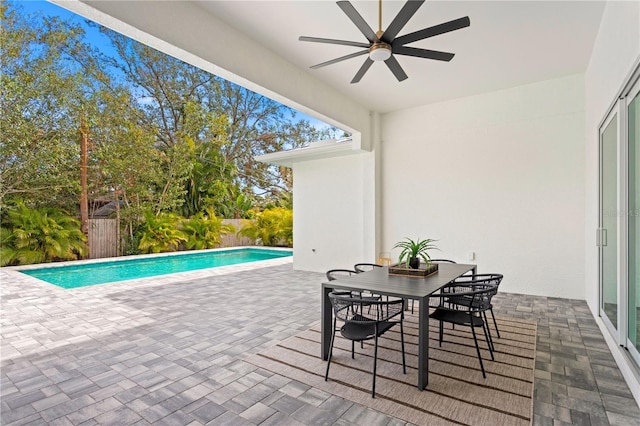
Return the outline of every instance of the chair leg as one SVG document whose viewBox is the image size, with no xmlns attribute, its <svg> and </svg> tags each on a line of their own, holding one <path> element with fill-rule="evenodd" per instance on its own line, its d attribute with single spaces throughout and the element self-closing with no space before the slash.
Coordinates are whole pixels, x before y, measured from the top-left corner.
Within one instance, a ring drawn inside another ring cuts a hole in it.
<svg viewBox="0 0 640 426">
<path fill-rule="evenodd" d="M 471 328 L 477 353 L 481 368 L 482 372 L 483 378 L 486 378 L 486 376 L 480 351 L 475 330 L 475 326 L 474 328 L 472 324 Z"/>
<path fill-rule="evenodd" d="M 330 364 L 332 356 L 332 352 L 335 338 L 335 334 L 336 322 L 334 319 L 333 331 L 330 344 L 330 350 L 328 355 L 327 366 L 325 376 L 325 381 L 327 381 L 329 372 Z"/>
<path fill-rule="evenodd" d="M 486 336 L 488 339 L 488 343 L 490 343 L 490 347 L 491 351 L 495 351 L 495 348 L 492 335 L 491 333 L 487 315 L 486 312 L 483 312 L 484 322 L 484 328 L 486 328 Z"/>
<path fill-rule="evenodd" d="M 401 346 L 402 354 L 403 370 L 403 374 L 406 374 L 406 370 L 405 351 L 404 339 L 403 324 L 401 320 L 400 324 L 401 332 Z"/>
<path fill-rule="evenodd" d="M 378 342 L 377 329 L 376 331 L 375 341 L 374 352 L 373 375 L 372 386 L 372 398 L 375 398 L 375 392 L 376 376 L 377 358 Z"/>
<path fill-rule="evenodd" d="M 495 360 L 493 350 L 493 346 L 492 337 L 491 339 L 488 323 L 487 325 L 486 320 L 485 318 L 485 322 L 482 327 L 488 347 L 490 354 L 492 360 Z"/>
<path fill-rule="evenodd" d="M 442 344 L 443 338 L 443 323 L 441 320 L 439 323 L 439 346 L 443 345 Z"/>
<path fill-rule="evenodd" d="M 355 359 L 355 341 L 352 340 L 351 343 L 352 341 L 352 347 L 351 349 L 352 359 Z"/>
<path fill-rule="evenodd" d="M 492 307 L 491 306 L 490 310 L 492 317 L 497 336 L 499 338 L 501 338 L 497 325 L 494 314 Z"/>
</svg>

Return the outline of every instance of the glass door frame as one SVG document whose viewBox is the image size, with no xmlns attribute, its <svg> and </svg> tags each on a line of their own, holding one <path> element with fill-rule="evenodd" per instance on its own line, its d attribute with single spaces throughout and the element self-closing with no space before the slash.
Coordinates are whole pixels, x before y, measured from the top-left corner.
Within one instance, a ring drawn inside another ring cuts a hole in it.
<svg viewBox="0 0 640 426">
<path fill-rule="evenodd" d="M 610 333 L 614 338 L 617 344 L 622 345 L 626 342 L 626 329 L 621 310 L 626 300 L 621 285 L 622 281 L 620 264 L 621 254 L 620 250 L 621 236 L 620 206 L 620 201 L 623 197 L 621 193 L 621 158 L 622 154 L 621 145 L 621 103 L 617 101 L 607 114 L 598 129 L 599 147 L 599 218 L 597 234 L 597 243 L 599 250 L 598 256 L 599 262 L 599 314 Z M 606 214 L 615 214 L 618 220 L 615 232 L 616 240 L 616 274 L 617 290 L 616 299 L 617 307 L 615 320 L 618 327 L 616 327 L 603 308 L 605 298 L 604 255 L 604 248 L 607 244 L 607 240 L 614 240 L 607 235 L 613 230 L 605 230 L 604 221 Z M 616 125 L 616 186 L 615 191 L 616 201 L 615 212 L 605 212 L 604 199 L 604 157 L 604 141 L 603 134 L 608 127 L 615 119 Z"/>
<path fill-rule="evenodd" d="M 627 115 L 630 102 L 640 91 L 640 57 L 613 103 L 608 110 L 598 128 L 599 172 L 599 187 L 598 208 L 599 214 L 597 234 L 598 258 L 599 301 L 598 312 L 605 326 L 618 345 L 628 350 L 636 365 L 636 369 L 640 370 L 640 352 L 628 337 L 629 325 L 629 243 L 630 239 L 629 232 L 629 148 Z M 603 247 L 606 243 L 606 232 L 603 232 L 604 218 L 605 214 L 614 214 L 617 219 L 616 241 L 617 257 L 616 262 L 617 300 L 617 328 L 604 312 L 604 278 Z M 603 133 L 613 120 L 617 120 L 616 145 L 616 194 L 615 211 L 604 212 L 603 151 Z"/>
<path fill-rule="evenodd" d="M 623 141 L 625 157 L 625 161 L 624 198 L 625 215 L 623 219 L 626 237 L 624 265 L 626 274 L 625 284 L 626 298 L 626 318 L 627 321 L 631 320 L 629 309 L 629 298 L 630 294 L 629 287 L 629 244 L 631 236 L 629 234 L 629 215 L 634 213 L 630 211 L 629 200 L 631 196 L 629 189 L 629 178 L 630 178 L 628 165 L 631 160 L 629 151 L 628 116 L 629 107 L 631 103 L 636 97 L 640 97 L 640 79 L 636 71 L 636 78 L 635 82 L 631 82 L 631 86 L 620 103 L 625 112 L 624 117 Z M 640 367 L 640 353 L 634 343 L 629 339 L 628 332 L 629 328 L 627 323 L 624 344 L 625 347 L 638 366 Z M 640 122 L 636 124 L 640 126 Z M 636 149 L 640 149 L 639 145 Z"/>
</svg>

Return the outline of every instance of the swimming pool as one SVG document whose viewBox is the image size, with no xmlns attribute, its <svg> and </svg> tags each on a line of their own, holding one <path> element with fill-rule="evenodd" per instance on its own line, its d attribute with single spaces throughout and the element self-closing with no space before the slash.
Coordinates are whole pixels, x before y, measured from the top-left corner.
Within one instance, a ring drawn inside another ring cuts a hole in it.
<svg viewBox="0 0 640 426">
<path fill-rule="evenodd" d="M 137 257 L 124 260 L 119 260 L 60 266 L 51 266 L 40 268 L 18 270 L 22 273 L 66 289 L 70 289 L 98 284 L 163 275 L 238 264 L 291 256 L 293 251 L 287 250 L 247 248 L 218 250 L 200 252 L 188 252 L 176 254 L 147 257 Z"/>
</svg>

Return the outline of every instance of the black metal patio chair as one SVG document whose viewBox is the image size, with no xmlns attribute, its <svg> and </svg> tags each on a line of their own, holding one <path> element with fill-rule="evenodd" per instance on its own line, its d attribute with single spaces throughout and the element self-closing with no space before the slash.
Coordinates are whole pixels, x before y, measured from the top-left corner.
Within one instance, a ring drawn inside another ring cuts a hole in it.
<svg viewBox="0 0 640 426">
<path fill-rule="evenodd" d="M 430 259 L 430 262 L 433 263 L 445 263 L 456 264 L 457 262 L 452 260 L 446 259 Z M 414 300 L 411 300 L 411 312 L 413 315 L 414 311 Z"/>
<path fill-rule="evenodd" d="M 454 283 L 463 287 L 466 284 L 486 284 L 495 286 L 496 293 L 503 278 L 503 274 L 493 273 L 484 273 L 482 274 L 477 274 L 474 276 L 463 276 L 455 280 Z M 490 312 L 496 333 L 497 337 L 501 338 L 493 310 L 493 306 L 491 303 L 489 306 L 483 313 L 485 321 L 487 321 L 486 311 Z M 462 299 L 457 303 L 471 303 L 471 299 L 467 298 L 466 300 Z"/>
<path fill-rule="evenodd" d="M 378 345 L 378 338 L 399 323 L 400 327 L 403 373 L 406 374 L 406 366 L 404 346 L 404 332 L 403 328 L 404 312 L 402 300 L 388 301 L 371 301 L 363 302 L 361 298 L 344 296 L 330 293 L 329 298 L 333 308 L 333 327 L 325 377 L 326 382 L 328 379 L 336 331 L 340 331 L 341 335 L 352 342 L 352 358 L 355 358 L 354 342 L 359 341 L 374 340 L 373 372 L 372 387 L 372 398 L 375 398 L 376 373 Z M 344 322 L 341 327 L 337 328 L 337 320 Z M 366 312 L 362 309 L 358 310 L 364 303 L 367 307 Z"/>
<path fill-rule="evenodd" d="M 333 269 L 326 272 L 326 276 L 329 281 L 337 280 L 341 277 L 347 277 L 358 274 L 357 270 L 341 269 Z M 352 295 L 366 301 L 376 301 L 381 299 L 381 296 L 371 295 L 364 295 L 360 292 L 355 292 L 339 290 L 333 290 L 334 294 L 351 296 Z"/>
<path fill-rule="evenodd" d="M 384 267 L 381 265 L 373 263 L 358 263 L 354 265 L 354 270 L 358 273 L 360 273 L 370 271 L 374 269 L 380 268 Z"/>
<path fill-rule="evenodd" d="M 466 326 L 471 328 L 475 346 L 483 377 L 486 378 L 483 361 L 475 330 L 478 326 L 482 328 L 492 361 L 494 358 L 494 347 L 492 337 L 486 321 L 486 312 L 491 305 L 491 298 L 497 293 L 497 286 L 491 284 L 470 282 L 460 285 L 454 282 L 443 287 L 442 292 L 430 297 L 430 305 L 434 310 L 429 316 L 439 322 L 439 343 L 442 347 L 444 331 L 443 323 L 447 322 L 453 325 Z"/>
</svg>

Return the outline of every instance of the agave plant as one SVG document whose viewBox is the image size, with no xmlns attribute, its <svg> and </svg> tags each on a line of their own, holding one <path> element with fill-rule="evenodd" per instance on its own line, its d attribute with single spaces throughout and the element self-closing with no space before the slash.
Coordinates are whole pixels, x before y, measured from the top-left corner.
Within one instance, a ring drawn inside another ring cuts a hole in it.
<svg viewBox="0 0 640 426">
<path fill-rule="evenodd" d="M 419 268 L 419 259 L 422 259 L 426 263 L 430 263 L 430 257 L 427 250 L 438 249 L 433 243 L 437 240 L 429 239 L 422 239 L 424 240 L 416 239 L 415 241 L 407 237 L 404 241 L 399 242 L 392 248 L 398 248 L 402 249 L 399 258 L 399 264 L 405 263 L 405 266 L 415 269 Z"/>
</svg>

